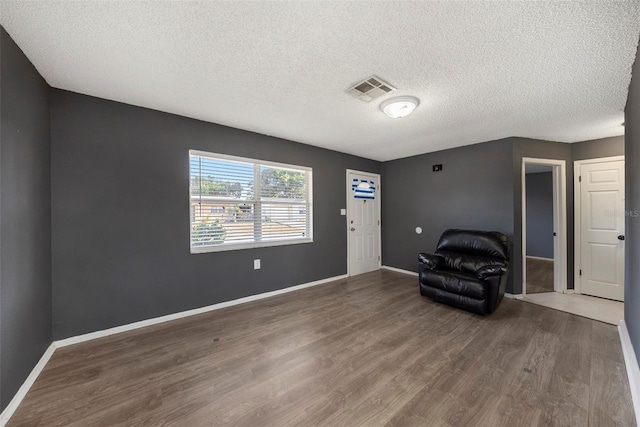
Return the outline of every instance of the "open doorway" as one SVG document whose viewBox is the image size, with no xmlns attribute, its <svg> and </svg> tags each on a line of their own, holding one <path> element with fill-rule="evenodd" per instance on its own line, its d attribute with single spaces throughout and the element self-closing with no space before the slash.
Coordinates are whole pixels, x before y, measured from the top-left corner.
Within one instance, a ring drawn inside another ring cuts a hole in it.
<svg viewBox="0 0 640 427">
<path fill-rule="evenodd" d="M 619 164 L 621 159 L 603 159 L 575 162 L 574 168 L 575 178 L 575 211 L 574 218 L 576 246 L 575 251 L 575 272 L 574 289 L 567 289 L 567 231 L 566 206 L 566 178 L 565 161 L 542 159 L 524 158 L 522 165 L 522 229 L 523 301 L 543 306 L 616 325 L 623 317 L 623 304 L 607 293 L 600 298 L 593 296 L 600 287 L 612 292 L 613 285 L 621 283 L 621 268 L 616 261 L 624 243 L 624 231 L 619 226 L 625 222 L 619 219 L 624 216 L 624 205 L 620 200 L 624 193 L 623 186 L 619 186 L 624 176 L 624 168 Z M 552 206 L 552 228 L 549 227 L 549 196 Z M 551 174 L 551 197 L 549 194 L 549 170 Z M 549 233 L 551 234 L 553 251 L 551 256 Z M 602 160 L 611 160 L 615 163 L 604 164 Z M 549 279 L 552 270 L 553 287 Z M 603 237 L 605 227 L 609 235 Z M 602 264 L 608 260 L 611 266 Z M 614 184 L 619 185 L 614 189 L 610 187 Z M 601 239 L 594 240 L 592 234 Z"/>
<path fill-rule="evenodd" d="M 526 232 L 527 236 L 525 258 L 526 263 L 524 267 L 526 271 L 526 294 L 550 292 L 554 292 L 554 239 L 553 192 L 553 169 L 552 165 L 534 164 L 526 164 L 525 169 L 526 207 Z"/>
<path fill-rule="evenodd" d="M 566 179 L 565 160 L 523 158 L 522 169 L 522 257 L 523 273 L 522 292 L 523 296 L 536 293 L 567 292 L 567 261 Z"/>
</svg>

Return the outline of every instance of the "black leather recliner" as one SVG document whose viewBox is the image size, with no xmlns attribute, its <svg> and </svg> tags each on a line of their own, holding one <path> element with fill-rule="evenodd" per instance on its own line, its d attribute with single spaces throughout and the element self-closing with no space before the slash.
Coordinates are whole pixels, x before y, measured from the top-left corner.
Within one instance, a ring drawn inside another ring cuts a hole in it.
<svg viewBox="0 0 640 427">
<path fill-rule="evenodd" d="M 419 281 L 420 293 L 437 301 L 484 315 L 494 312 L 504 295 L 508 276 L 510 253 L 510 242 L 507 236 L 498 232 L 448 229 L 440 237 L 435 254 L 418 253 L 419 267 Z"/>
</svg>

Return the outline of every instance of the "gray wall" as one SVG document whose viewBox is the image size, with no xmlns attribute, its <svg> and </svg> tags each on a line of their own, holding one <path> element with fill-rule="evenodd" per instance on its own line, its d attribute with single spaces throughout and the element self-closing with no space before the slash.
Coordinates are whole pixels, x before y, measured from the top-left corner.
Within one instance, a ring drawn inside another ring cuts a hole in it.
<svg viewBox="0 0 640 427">
<path fill-rule="evenodd" d="M 0 408 L 6 407 L 51 342 L 52 335 L 51 290 L 51 267 L 50 144 L 49 87 L 4 29 L 0 27 L 0 162 Z"/>
<path fill-rule="evenodd" d="M 383 163 L 383 264 L 412 271 L 417 271 L 416 253 L 423 251 L 432 252 L 441 233 L 445 228 L 475 228 L 502 231 L 512 238 L 513 246 L 510 276 L 506 292 L 517 294 L 522 292 L 522 187 L 521 170 L 523 157 L 530 157 L 565 160 L 567 164 L 567 207 L 569 219 L 568 232 L 569 248 L 568 252 L 570 265 L 573 261 L 572 253 L 573 249 L 573 188 L 571 184 L 573 175 L 571 144 L 534 140 L 515 137 L 406 158 Z M 443 163 L 443 172 L 432 173 L 431 165 Z M 573 283 L 573 268 L 568 268 L 569 284 Z M 415 235 L 415 226 L 421 226 L 424 231 L 422 235 Z"/>
<path fill-rule="evenodd" d="M 2 28 L 1 32 L 0 233 L 0 406 L 5 407 L 54 337 L 57 339 L 346 273 L 346 247 L 345 218 L 338 213 L 345 205 L 345 168 L 383 173 L 383 264 L 416 271 L 416 252 L 433 250 L 442 230 L 452 227 L 492 229 L 505 232 L 514 239 L 514 258 L 508 292 L 521 292 L 521 157 L 567 159 L 569 234 L 569 284 L 573 278 L 573 160 L 618 155 L 627 150 L 627 210 L 637 209 L 640 198 L 640 123 L 640 70 L 636 62 L 626 111 L 627 131 L 624 148 L 621 137 L 567 144 L 512 138 L 381 163 L 270 137 L 58 90 L 51 90 Z M 311 244 L 194 255 L 189 254 L 188 167 L 187 150 L 191 148 L 314 167 L 314 218 L 315 242 Z M 636 352 L 640 353 L 640 315 L 639 266 L 627 262 L 625 314 Z M 640 231 L 636 217 L 627 217 L 627 260 L 637 259 Z M 252 270 L 252 259 L 262 258 L 262 270 Z M 443 172 L 431 173 L 431 164 L 443 163 Z M 416 225 L 425 229 L 421 236 L 414 232 Z"/>
<path fill-rule="evenodd" d="M 565 160 L 566 164 L 566 171 L 567 195 L 566 199 L 567 213 L 567 283 L 569 290 L 574 288 L 574 182 L 573 161 L 620 155 L 624 155 L 623 137 L 612 137 L 602 139 L 592 140 L 570 144 L 521 138 L 515 138 L 514 149 L 514 222 L 515 226 L 514 243 L 518 257 L 514 262 L 515 274 L 522 278 L 521 245 L 521 226 L 522 211 L 521 170 L 523 157 Z M 517 280 L 513 293 L 521 293 L 521 280 Z"/>
<path fill-rule="evenodd" d="M 574 242 L 574 192 L 574 161 L 625 155 L 624 136 L 613 137 L 591 140 L 570 144 L 571 150 L 571 161 L 567 169 L 568 174 L 567 179 L 567 184 L 568 196 L 567 201 L 568 227 L 568 253 L 568 289 L 574 289 Z"/>
<path fill-rule="evenodd" d="M 522 162 L 523 157 L 548 159 L 565 160 L 566 166 L 567 198 L 567 237 L 568 281 L 569 287 L 573 288 L 573 184 L 573 166 L 571 149 L 572 144 L 535 140 L 523 138 L 514 138 L 513 155 L 513 180 L 514 204 L 513 208 L 514 220 L 514 256 L 512 264 L 513 274 L 518 278 L 514 283 L 513 293 L 518 294 L 522 292 L 522 276 L 523 272 L 522 257 Z"/>
<path fill-rule="evenodd" d="M 553 221 L 553 179 L 552 172 L 543 172 L 526 174 L 526 226 L 527 230 L 526 249 L 526 255 L 531 256 L 547 258 L 553 258 L 554 254 Z"/>
<path fill-rule="evenodd" d="M 52 91 L 52 213 L 54 338 L 58 339 L 326 278 L 347 273 L 346 217 L 340 215 L 340 209 L 346 207 L 346 168 L 380 173 L 380 163 L 348 155 L 245 131 L 59 90 Z M 312 167 L 314 188 L 314 243 L 201 254 L 189 254 L 188 149 L 201 150 Z M 262 259 L 262 269 L 253 271 L 254 258 Z"/>
<path fill-rule="evenodd" d="M 616 136 L 618 137 L 613 137 L 587 141 L 571 144 L 572 152 L 572 159 L 573 161 L 624 155 L 625 153 L 625 136 Z"/>
<path fill-rule="evenodd" d="M 602 157 L 624 154 L 619 137 L 569 144 L 514 137 L 505 139 L 395 160 L 383 163 L 383 264 L 412 271 L 417 271 L 416 253 L 423 251 L 432 252 L 441 233 L 445 228 L 476 228 L 502 231 L 512 237 L 513 249 L 510 278 L 506 292 L 517 294 L 522 293 L 522 158 L 527 157 L 562 160 L 566 161 L 567 199 L 567 231 L 568 287 L 573 289 L 573 249 L 574 243 L 573 222 L 573 160 Z M 432 173 L 432 164 L 443 164 L 443 172 Z M 422 235 L 416 235 L 414 229 L 420 225 L 424 230 Z"/>
<path fill-rule="evenodd" d="M 625 140 L 626 196 L 626 210 L 633 213 L 626 216 L 625 296 L 625 320 L 635 352 L 636 357 L 640 357 L 640 261 L 640 218 L 633 214 L 640 209 L 640 61 L 638 57 L 638 51 L 632 73 L 632 77 L 625 112 L 626 131 Z"/>
<path fill-rule="evenodd" d="M 410 157 L 383 163 L 382 184 L 383 264 L 411 271 L 417 271 L 417 252 L 433 252 L 442 231 L 448 228 L 460 228 L 496 230 L 513 237 L 513 196 L 512 139 L 505 139 Z M 443 164 L 442 172 L 432 172 L 432 164 Z M 417 226 L 422 227 L 423 233 L 419 235 L 414 232 Z M 512 286 L 510 278 L 508 289 Z"/>
</svg>

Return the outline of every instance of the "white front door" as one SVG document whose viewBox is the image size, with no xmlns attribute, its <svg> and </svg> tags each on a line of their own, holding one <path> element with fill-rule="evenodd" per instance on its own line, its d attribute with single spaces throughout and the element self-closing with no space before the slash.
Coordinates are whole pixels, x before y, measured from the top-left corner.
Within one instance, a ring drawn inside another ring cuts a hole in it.
<svg viewBox="0 0 640 427">
<path fill-rule="evenodd" d="M 347 188 L 348 206 L 347 219 L 349 247 L 349 275 L 356 275 L 380 269 L 380 245 L 379 238 L 380 216 L 379 208 L 380 206 L 379 175 L 361 173 L 354 171 L 349 171 L 347 175 Z"/>
<path fill-rule="evenodd" d="M 624 299 L 624 232 L 625 222 L 624 179 L 625 173 L 624 160 L 582 164 L 580 171 L 580 267 L 581 273 L 577 279 L 580 283 L 580 293 L 621 301 Z"/>
</svg>

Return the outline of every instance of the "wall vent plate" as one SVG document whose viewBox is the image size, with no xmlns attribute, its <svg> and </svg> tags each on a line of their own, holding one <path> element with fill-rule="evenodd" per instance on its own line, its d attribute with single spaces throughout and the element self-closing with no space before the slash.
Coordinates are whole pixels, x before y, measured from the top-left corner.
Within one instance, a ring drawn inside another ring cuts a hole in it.
<svg viewBox="0 0 640 427">
<path fill-rule="evenodd" d="M 380 96 L 394 92 L 396 88 L 387 83 L 375 75 L 373 75 L 368 78 L 355 84 L 345 91 L 358 99 L 359 99 L 365 102 L 369 102 L 376 98 L 380 97 Z"/>
</svg>

